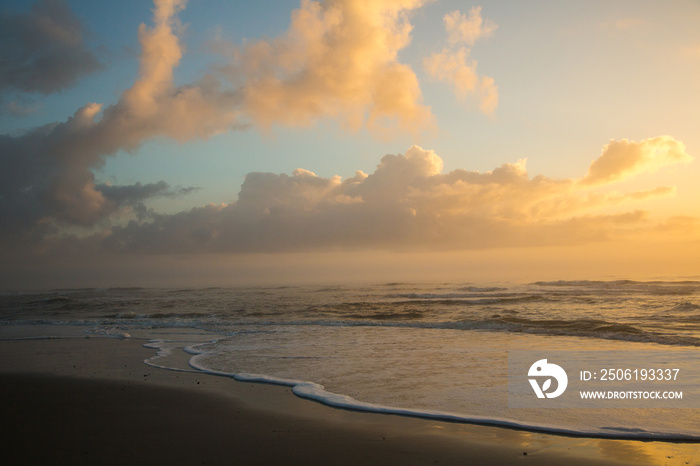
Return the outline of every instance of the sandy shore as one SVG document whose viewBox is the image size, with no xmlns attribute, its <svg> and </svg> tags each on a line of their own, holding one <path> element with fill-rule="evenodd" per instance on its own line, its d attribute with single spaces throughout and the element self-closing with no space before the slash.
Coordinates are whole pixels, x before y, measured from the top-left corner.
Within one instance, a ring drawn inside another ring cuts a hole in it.
<svg viewBox="0 0 700 466">
<path fill-rule="evenodd" d="M 390 464 L 412 465 L 437 464 L 659 464 L 700 465 L 700 445 L 574 438 L 513 430 L 340 410 L 297 398 L 286 387 L 245 383 L 212 375 L 160 370 L 144 365 L 143 360 L 153 355 L 153 351 L 142 347 L 143 341 L 102 338 L 0 341 L 0 380 L 3 457 L 17 463 L 76 464 Z"/>
</svg>

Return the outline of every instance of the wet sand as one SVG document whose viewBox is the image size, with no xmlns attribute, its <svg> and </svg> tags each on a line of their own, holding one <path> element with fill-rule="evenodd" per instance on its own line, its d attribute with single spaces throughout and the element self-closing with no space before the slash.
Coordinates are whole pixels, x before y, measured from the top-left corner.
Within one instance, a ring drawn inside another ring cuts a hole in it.
<svg viewBox="0 0 700 466">
<path fill-rule="evenodd" d="M 142 347 L 143 341 L 100 338 L 0 341 L 0 413 L 4 460 L 27 464 L 303 464 L 307 465 L 378 464 L 422 465 L 429 464 L 582 464 L 700 464 L 700 445 L 694 444 L 579 438 L 541 434 L 518 430 L 453 423 L 335 409 L 294 396 L 287 387 L 237 382 L 233 379 L 198 373 L 159 370 L 142 363 L 155 352 Z"/>
</svg>

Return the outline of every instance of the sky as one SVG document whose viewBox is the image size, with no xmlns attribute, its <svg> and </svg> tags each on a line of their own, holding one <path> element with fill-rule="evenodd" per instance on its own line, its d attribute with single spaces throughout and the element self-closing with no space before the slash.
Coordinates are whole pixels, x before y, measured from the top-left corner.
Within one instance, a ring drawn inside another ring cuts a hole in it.
<svg viewBox="0 0 700 466">
<path fill-rule="evenodd" d="M 256 1 L 178 0 L 95 2 L 84 0 L 3 1 L 0 13 L 0 290 L 109 286 L 218 286 L 389 281 L 472 282 L 595 279 L 691 279 L 700 277 L 700 130 L 700 4 L 697 0 L 556 2 L 409 0 Z"/>
</svg>

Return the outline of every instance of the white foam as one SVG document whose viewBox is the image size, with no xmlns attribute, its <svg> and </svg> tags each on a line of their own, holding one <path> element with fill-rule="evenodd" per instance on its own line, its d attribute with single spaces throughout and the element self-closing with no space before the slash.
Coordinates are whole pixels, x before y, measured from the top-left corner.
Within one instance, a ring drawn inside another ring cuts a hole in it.
<svg viewBox="0 0 700 466">
<path fill-rule="evenodd" d="M 669 440 L 685 440 L 700 441 L 700 435 L 695 435 L 676 432 L 657 432 L 634 428 L 624 427 L 601 427 L 593 429 L 579 429 L 563 428 L 558 426 L 525 422 L 502 418 L 471 415 L 439 411 L 394 407 L 360 401 L 350 396 L 327 391 L 323 385 L 308 381 L 281 378 L 262 374 L 240 373 L 233 373 L 211 369 L 199 362 L 200 357 L 208 353 L 201 351 L 192 357 L 189 363 L 196 371 L 218 376 L 228 377 L 240 381 L 272 384 L 292 387 L 292 392 L 297 396 L 318 402 L 331 407 L 359 411 L 383 414 L 389 414 L 445 421 L 456 422 L 512 428 L 545 433 L 569 435 L 582 437 Z"/>
<path fill-rule="evenodd" d="M 167 346 L 167 341 L 163 339 L 154 339 L 143 345 L 144 347 L 157 350 L 156 355 L 150 358 L 144 359 L 143 363 L 151 367 L 172 371 L 196 373 L 196 370 L 186 369 L 163 365 L 153 362 L 158 359 L 164 359 L 172 355 L 173 349 L 172 347 Z"/>
<path fill-rule="evenodd" d="M 322 385 L 310 382 L 303 382 L 294 386 L 292 391 L 298 396 L 316 401 L 332 407 L 385 414 L 390 414 L 447 421 L 515 428 L 540 432 L 592 437 L 626 438 L 667 440 L 671 439 L 678 440 L 700 440 L 700 436 L 680 433 L 654 432 L 638 429 L 633 429 L 621 427 L 602 427 L 598 429 L 582 430 L 570 429 L 541 424 L 529 423 L 507 419 L 478 416 L 428 410 L 410 409 L 386 406 L 358 401 L 351 397 L 326 391 Z"/>
</svg>

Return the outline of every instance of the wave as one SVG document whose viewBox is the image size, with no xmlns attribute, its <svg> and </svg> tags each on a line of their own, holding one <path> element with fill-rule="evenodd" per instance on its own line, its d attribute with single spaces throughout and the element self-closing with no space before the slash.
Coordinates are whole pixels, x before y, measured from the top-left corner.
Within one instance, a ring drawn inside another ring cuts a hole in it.
<svg viewBox="0 0 700 466">
<path fill-rule="evenodd" d="M 627 285 L 641 283 L 630 280 L 603 281 L 585 280 L 557 280 L 555 281 L 539 281 L 531 283 L 531 285 L 546 286 L 569 287 L 594 287 L 616 285 Z"/>
<path fill-rule="evenodd" d="M 305 326 L 352 327 L 384 327 L 475 331 L 488 331 L 536 334 L 540 335 L 567 336 L 646 343 L 655 343 L 664 345 L 700 347 L 700 338 L 689 336 L 674 335 L 648 331 L 630 324 L 594 319 L 556 320 L 542 320 L 508 317 L 496 315 L 489 319 L 482 319 L 451 321 L 406 321 L 391 319 L 380 314 L 372 317 L 363 314 L 358 320 L 338 319 L 276 320 L 265 321 L 227 322 L 213 326 L 218 333 L 236 332 L 235 328 L 239 326 L 261 326 L 266 327 Z"/>
<path fill-rule="evenodd" d="M 393 305 L 420 304 L 422 305 L 431 304 L 436 304 L 450 306 L 490 305 L 507 304 L 512 304 L 537 301 L 547 301 L 551 298 L 540 294 L 531 294 L 511 293 L 499 295 L 468 295 L 451 293 L 447 294 L 434 294 L 430 293 L 422 294 L 410 294 L 395 295 L 392 297 L 399 298 L 407 298 L 404 300 L 380 304 L 384 305 L 388 304 Z M 366 303 L 376 307 L 379 303 Z"/>
<path fill-rule="evenodd" d="M 490 292 L 482 292 L 456 293 L 401 293 L 388 295 L 387 298 L 403 298 L 415 300 L 428 300 L 451 299 L 479 298 L 483 297 L 492 298 L 509 298 L 522 296 L 522 293 L 504 293 L 494 294 Z M 527 294 L 524 296 L 532 296 Z"/>
<path fill-rule="evenodd" d="M 666 327 L 677 328 L 678 324 L 700 323 L 700 305 L 687 301 L 685 302 L 679 303 L 671 308 L 657 313 L 649 318 L 659 322 L 663 322 Z M 672 322 L 668 321 L 672 318 Z"/>
<path fill-rule="evenodd" d="M 151 319 L 158 320 L 162 319 L 185 320 L 193 318 L 197 318 L 216 317 L 211 314 L 194 312 L 170 313 L 159 312 L 147 314 L 138 314 L 133 311 L 125 311 L 125 312 L 105 314 L 102 318 L 113 319 L 142 320 Z"/>
<path fill-rule="evenodd" d="M 407 311 L 405 312 L 397 312 L 377 313 L 368 315 L 362 314 L 350 314 L 344 315 L 345 318 L 356 319 L 360 320 L 364 319 L 368 319 L 384 321 L 393 320 L 407 320 L 418 319 L 424 317 L 424 313 L 419 311 Z"/>
<path fill-rule="evenodd" d="M 462 329 L 484 329 L 558 336 L 568 336 L 647 343 L 655 343 L 664 345 L 700 347 L 700 338 L 688 336 L 671 335 L 655 332 L 650 332 L 630 324 L 594 319 L 557 320 L 538 320 L 513 317 L 503 317 L 499 316 L 490 321 L 467 321 L 462 323 Z"/>
<path fill-rule="evenodd" d="M 571 288 L 578 290 L 586 290 L 590 292 L 635 291 L 639 291 L 653 295 L 677 295 L 681 296 L 694 294 L 700 291 L 700 281 L 643 281 L 625 280 L 603 281 L 579 280 L 570 281 L 564 280 L 556 281 L 540 281 L 529 284 L 532 286 L 537 286 L 562 289 Z"/>
<path fill-rule="evenodd" d="M 72 293 L 93 292 L 98 290 L 98 288 L 95 288 L 87 287 L 85 288 L 58 288 L 51 290 L 52 292 L 61 293 L 67 292 Z"/>
<path fill-rule="evenodd" d="M 622 333 L 629 334 L 641 334 L 645 332 L 638 328 L 628 324 L 618 323 L 595 319 L 585 319 L 563 320 L 554 319 L 546 320 L 535 320 L 516 317 L 504 317 L 496 316 L 497 320 L 508 323 L 522 325 L 527 328 L 537 328 L 555 330 L 562 330 L 572 332 Z"/>
<path fill-rule="evenodd" d="M 200 292 L 208 290 L 218 290 L 218 288 L 201 289 L 189 288 L 184 288 L 182 289 L 177 289 L 167 290 L 165 293 L 170 295 L 175 294 L 187 294 Z"/>
<path fill-rule="evenodd" d="M 76 302 L 78 301 L 73 298 L 66 296 L 61 295 L 57 296 L 54 296 L 40 300 L 28 302 L 29 305 L 46 304 L 63 304 Z"/>
<path fill-rule="evenodd" d="M 512 332 L 518 332 L 559 336 L 568 336 L 647 343 L 655 343 L 664 345 L 700 347 L 700 338 L 651 332 L 627 323 L 613 322 L 597 319 L 585 319 L 563 320 L 554 319 L 542 320 L 497 315 L 493 317 L 493 321 L 486 321 L 466 322 L 466 327 L 486 328 L 489 323 L 504 325 L 501 329 Z"/>
<path fill-rule="evenodd" d="M 668 311 L 671 313 L 679 313 L 696 312 L 700 311 L 700 305 L 698 305 L 688 301 L 678 304 Z"/>
<path fill-rule="evenodd" d="M 327 391 L 323 385 L 309 381 L 281 378 L 263 374 L 241 373 L 231 373 L 210 368 L 199 362 L 201 356 L 208 354 L 188 346 L 185 351 L 193 355 L 188 364 L 197 371 L 217 376 L 229 377 L 242 382 L 264 383 L 291 387 L 292 392 L 297 396 L 317 402 L 331 407 L 372 413 L 389 414 L 444 421 L 512 428 L 526 431 L 594 438 L 700 441 L 700 436 L 681 432 L 671 432 L 651 431 L 638 428 L 601 426 L 597 428 L 575 429 L 552 425 L 533 423 L 504 418 L 481 416 L 431 410 L 396 407 L 360 401 L 350 396 Z M 171 370 L 182 371 L 178 367 Z M 168 369 L 160 364 L 159 368 Z"/>
<path fill-rule="evenodd" d="M 470 286 L 463 287 L 456 289 L 459 291 L 464 291 L 474 293 L 489 293 L 494 292 L 505 291 L 508 289 L 503 287 L 484 287 Z"/>
<path fill-rule="evenodd" d="M 28 301 L 25 305 L 20 304 L 16 306 L 14 310 L 20 315 L 25 313 L 27 309 L 37 310 L 45 313 L 49 315 L 63 315 L 68 316 L 72 313 L 94 309 L 96 305 L 74 297 L 63 295 L 56 295 L 37 300 Z"/>
<path fill-rule="evenodd" d="M 612 280 L 608 281 L 600 280 L 566 280 L 544 281 L 539 281 L 531 283 L 532 285 L 549 286 L 620 286 L 653 285 L 681 285 L 700 286 L 700 281 L 692 280 L 666 281 L 662 280 L 644 281 L 638 281 L 626 279 L 620 280 Z"/>
<path fill-rule="evenodd" d="M 242 328 L 251 327 L 266 328 L 292 326 L 363 327 L 385 327 L 469 331 L 485 331 L 588 338 L 606 340 L 613 340 L 676 346 L 700 347 L 700 338 L 691 335 L 681 327 L 682 334 L 666 333 L 662 330 L 656 331 L 629 323 L 608 321 L 600 319 L 528 319 L 511 312 L 491 315 L 487 317 L 449 321 L 441 320 L 428 320 L 431 316 L 413 309 L 402 312 L 359 314 L 347 314 L 335 319 L 281 319 L 269 314 L 270 320 L 244 318 L 232 320 L 220 315 L 201 313 L 188 313 L 184 314 L 162 313 L 143 315 L 127 312 L 103 316 L 100 320 L 24 319 L 5 319 L 0 322 L 6 326 L 37 325 L 117 326 L 122 329 L 177 328 L 187 327 L 229 335 L 239 333 Z M 700 320 L 700 316 L 692 315 L 676 319 L 681 325 L 693 325 Z"/>
</svg>

